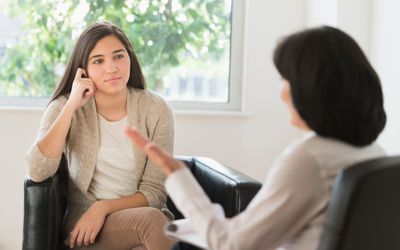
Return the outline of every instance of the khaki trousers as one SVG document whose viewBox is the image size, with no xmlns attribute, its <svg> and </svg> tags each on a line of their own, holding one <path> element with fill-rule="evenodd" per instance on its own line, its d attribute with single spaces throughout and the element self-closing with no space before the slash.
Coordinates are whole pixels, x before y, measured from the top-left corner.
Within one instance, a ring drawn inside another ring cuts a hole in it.
<svg viewBox="0 0 400 250">
<path fill-rule="evenodd" d="M 142 207 L 140 208 L 135 208 L 125 209 L 108 215 L 103 226 L 96 239 L 95 243 L 86 247 L 75 248 L 73 249 L 92 250 L 166 250 L 171 248 L 175 241 L 167 237 L 163 232 L 164 226 L 168 223 L 168 219 L 160 210 L 149 207 Z"/>
</svg>

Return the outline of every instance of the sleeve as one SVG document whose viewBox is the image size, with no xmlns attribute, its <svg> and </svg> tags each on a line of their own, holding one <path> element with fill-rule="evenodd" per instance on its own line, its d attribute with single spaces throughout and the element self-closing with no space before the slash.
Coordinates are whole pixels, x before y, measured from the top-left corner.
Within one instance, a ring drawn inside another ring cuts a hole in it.
<svg viewBox="0 0 400 250">
<path fill-rule="evenodd" d="M 292 155 L 282 161 L 277 161 L 263 187 L 251 202 L 246 210 L 234 218 L 226 219 L 220 206 L 212 204 L 197 182 L 188 170 L 180 170 L 170 175 L 166 181 L 166 188 L 171 198 L 183 214 L 195 225 L 200 236 L 205 238 L 210 249 L 232 250 L 247 249 L 274 249 L 289 241 L 302 230 L 321 209 L 320 203 L 324 196 L 322 180 L 320 176 L 317 163 L 312 158 L 302 155 Z"/>
<path fill-rule="evenodd" d="M 174 120 L 172 110 L 168 104 L 164 100 L 160 100 L 158 107 L 153 113 L 157 114 L 156 120 L 151 122 L 155 124 L 147 126 L 148 129 L 149 139 L 161 146 L 165 150 L 171 154 L 173 153 L 174 131 Z M 138 190 L 140 192 L 144 195 L 148 202 L 150 207 L 162 208 L 166 202 L 167 196 L 164 186 L 165 176 L 161 169 L 155 165 L 151 160 L 147 160 Z"/>
<path fill-rule="evenodd" d="M 58 98 L 50 103 L 46 109 L 43 116 L 41 120 L 40 128 L 35 141 L 28 151 L 25 157 L 25 163 L 27 170 L 29 178 L 36 182 L 40 182 L 55 174 L 57 170 L 61 157 L 55 158 L 49 158 L 44 155 L 40 150 L 38 146 L 38 140 L 44 136 L 48 130 L 52 125 L 57 118 L 63 107 L 65 103 L 62 98 Z"/>
</svg>

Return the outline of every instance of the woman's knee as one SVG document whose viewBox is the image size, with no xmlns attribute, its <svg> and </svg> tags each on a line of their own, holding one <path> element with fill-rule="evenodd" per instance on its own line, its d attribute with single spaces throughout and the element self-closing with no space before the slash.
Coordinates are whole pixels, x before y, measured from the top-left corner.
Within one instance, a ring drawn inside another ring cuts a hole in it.
<svg viewBox="0 0 400 250">
<path fill-rule="evenodd" d="M 163 227 L 168 221 L 167 217 L 158 209 L 150 207 L 141 207 L 139 208 L 135 208 L 125 209 L 117 212 L 108 216 L 106 220 L 105 226 L 105 230 L 110 229 L 112 230 L 116 228 L 123 229 L 134 229 L 146 227 Z"/>
<path fill-rule="evenodd" d="M 166 220 L 167 220 L 167 218 L 162 212 L 162 211 L 156 208 L 150 207 L 143 207 L 139 209 L 143 210 L 141 212 L 144 217 L 151 218 Z"/>
</svg>

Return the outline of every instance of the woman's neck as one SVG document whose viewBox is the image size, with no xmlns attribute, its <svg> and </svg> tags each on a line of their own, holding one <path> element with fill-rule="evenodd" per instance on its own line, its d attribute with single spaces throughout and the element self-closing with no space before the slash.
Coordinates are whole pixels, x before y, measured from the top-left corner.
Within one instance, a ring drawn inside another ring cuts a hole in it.
<svg viewBox="0 0 400 250">
<path fill-rule="evenodd" d="M 110 121 L 117 121 L 123 118 L 127 113 L 127 89 L 126 89 L 120 93 L 111 95 L 100 93 L 96 93 L 95 98 L 95 100 L 97 112 L 107 120 Z"/>
</svg>

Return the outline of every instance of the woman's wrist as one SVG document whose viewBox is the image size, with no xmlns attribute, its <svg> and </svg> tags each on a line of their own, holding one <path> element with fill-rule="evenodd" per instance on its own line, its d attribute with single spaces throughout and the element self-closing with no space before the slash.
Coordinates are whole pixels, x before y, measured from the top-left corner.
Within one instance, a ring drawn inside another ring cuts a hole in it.
<svg viewBox="0 0 400 250">
<path fill-rule="evenodd" d="M 110 215 L 110 207 L 107 200 L 100 200 L 96 202 L 96 205 L 104 214 L 106 217 L 109 213 Z"/>
<path fill-rule="evenodd" d="M 77 108 L 76 105 L 75 105 L 69 100 L 68 100 L 63 109 L 68 112 L 70 113 L 74 113 Z"/>
</svg>

